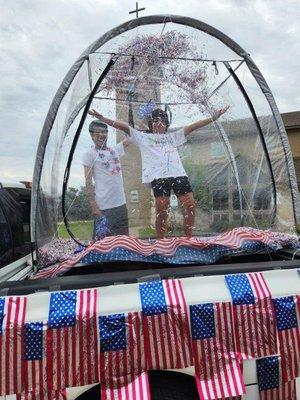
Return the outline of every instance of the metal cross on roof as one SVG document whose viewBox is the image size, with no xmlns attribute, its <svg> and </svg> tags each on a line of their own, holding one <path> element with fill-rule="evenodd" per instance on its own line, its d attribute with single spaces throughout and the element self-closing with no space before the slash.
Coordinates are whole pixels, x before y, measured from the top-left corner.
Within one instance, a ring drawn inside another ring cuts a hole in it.
<svg viewBox="0 0 300 400">
<path fill-rule="evenodd" d="M 138 12 L 141 11 L 145 10 L 145 7 L 139 9 L 138 6 L 138 2 L 136 2 L 136 9 L 129 12 L 129 14 L 136 13 L 136 18 L 138 18 Z"/>
</svg>

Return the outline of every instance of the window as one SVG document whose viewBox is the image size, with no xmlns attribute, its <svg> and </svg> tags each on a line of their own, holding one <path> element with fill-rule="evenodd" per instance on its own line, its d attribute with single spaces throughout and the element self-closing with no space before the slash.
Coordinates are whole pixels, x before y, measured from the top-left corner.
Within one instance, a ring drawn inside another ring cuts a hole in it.
<svg viewBox="0 0 300 400">
<path fill-rule="evenodd" d="M 20 258 L 30 253 L 30 230 L 30 189 L 16 188 L 5 188 L 0 190 L 0 206 L 3 212 L 0 218 L 0 238 L 1 258 L 0 262 L 1 266 L 7 265 L 11 262 Z"/>
<path fill-rule="evenodd" d="M 242 188 L 241 194 L 242 200 L 242 209 L 246 210 L 247 209 L 252 206 L 250 204 L 249 206 L 248 191 Z M 239 193 L 238 189 L 234 189 L 232 194 L 233 196 L 233 208 L 236 212 L 236 210 L 240 210 L 240 202 Z"/>
<path fill-rule="evenodd" d="M 213 210 L 224 211 L 226 211 L 228 208 L 228 191 L 226 190 L 214 190 L 213 193 Z"/>
<path fill-rule="evenodd" d="M 239 181 L 241 185 L 245 185 L 249 183 L 249 174 L 251 177 L 251 168 L 253 168 L 253 166 L 244 159 L 241 157 L 237 157 L 236 160 L 236 164 L 238 172 L 238 175 Z M 236 184 L 237 182 L 236 178 L 232 169 L 231 170 L 231 176 L 232 174 L 231 180 L 233 184 Z"/>
<path fill-rule="evenodd" d="M 13 245 L 10 227 L 2 209 L 0 207 L 0 267 L 7 264 L 11 257 L 12 257 Z"/>
<path fill-rule="evenodd" d="M 254 209 L 257 210 L 266 210 L 270 209 L 271 205 L 271 197 L 272 193 L 271 189 L 257 189 L 254 195 Z"/>
<path fill-rule="evenodd" d="M 138 190 L 132 190 L 130 193 L 131 204 L 132 203 L 138 203 L 139 201 L 139 194 Z"/>
<path fill-rule="evenodd" d="M 225 167 L 224 170 L 217 174 L 211 182 L 211 186 L 218 188 L 221 187 L 227 187 L 228 185 L 228 167 Z"/>
</svg>

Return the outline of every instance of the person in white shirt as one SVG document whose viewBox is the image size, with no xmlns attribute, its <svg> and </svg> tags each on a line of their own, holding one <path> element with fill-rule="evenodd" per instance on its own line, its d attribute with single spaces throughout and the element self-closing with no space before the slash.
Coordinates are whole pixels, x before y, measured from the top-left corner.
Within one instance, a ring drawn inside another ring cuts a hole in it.
<svg viewBox="0 0 300 400">
<path fill-rule="evenodd" d="M 126 203 L 120 159 L 124 154 L 124 149 L 128 144 L 127 138 L 113 147 L 107 147 L 107 140 L 108 128 L 105 123 L 95 120 L 89 126 L 89 131 L 94 144 L 90 150 L 84 154 L 82 162 L 84 169 L 86 190 L 91 209 L 94 219 L 94 237 L 96 231 L 97 225 L 102 219 L 102 231 L 103 229 L 103 221 L 107 222 L 106 231 L 102 236 L 108 235 L 128 235 L 128 219 Z M 95 186 L 93 185 L 93 179 Z"/>
<path fill-rule="evenodd" d="M 177 148 L 186 142 L 186 137 L 192 132 L 211 123 L 227 111 L 228 106 L 220 110 L 217 110 L 211 118 L 197 121 L 191 124 L 172 132 L 168 132 L 169 123 L 167 113 L 160 109 L 153 110 L 149 120 L 149 132 L 138 131 L 122 121 L 115 121 L 105 117 L 94 110 L 89 111 L 90 115 L 109 125 L 126 133 L 140 148 L 142 160 L 142 180 L 144 184 L 150 184 L 154 193 L 156 209 L 156 230 L 158 238 L 164 238 L 166 233 L 168 212 L 171 192 L 172 189 L 178 198 L 182 207 L 184 232 L 186 237 L 191 237 L 195 219 L 195 203 L 192 189 L 178 153 Z"/>
</svg>

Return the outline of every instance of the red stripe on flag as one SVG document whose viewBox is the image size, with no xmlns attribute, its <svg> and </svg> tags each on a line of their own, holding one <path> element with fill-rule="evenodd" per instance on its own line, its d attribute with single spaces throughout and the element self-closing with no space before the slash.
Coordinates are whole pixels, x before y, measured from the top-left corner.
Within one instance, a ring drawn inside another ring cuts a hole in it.
<svg viewBox="0 0 300 400">
<path fill-rule="evenodd" d="M 247 275 L 255 297 L 255 304 L 246 304 L 234 305 L 233 317 L 234 319 L 234 330 L 235 334 L 237 351 L 242 359 L 248 359 L 264 357 L 270 355 L 277 354 L 277 333 L 275 321 L 275 315 L 270 291 L 266 283 L 262 273 L 251 273 Z"/>
<path fill-rule="evenodd" d="M 3 332 L 0 338 L 0 353 L 1 351 L 0 360 L 0 395 L 5 395 L 14 394 L 22 391 L 23 387 L 22 374 L 22 356 L 24 352 L 23 342 L 22 342 L 27 301 L 27 297 L 5 297 L 5 308 L 6 310 L 3 322 Z"/>
<path fill-rule="evenodd" d="M 25 391 L 20 394 L 16 394 L 16 400 L 66 400 L 67 398 L 66 389 L 64 389 L 60 391 L 47 391 L 49 390 L 41 391 L 37 390 Z"/>
<path fill-rule="evenodd" d="M 99 382 L 98 371 L 98 351 L 96 307 L 97 301 L 97 289 L 79 290 L 77 296 L 76 319 L 75 326 L 50 329 L 48 327 L 47 338 L 47 372 L 49 388 L 56 391 L 66 387 L 77 386 L 83 386 L 89 384 Z"/>
<path fill-rule="evenodd" d="M 44 353 L 43 359 L 35 360 L 25 360 L 25 356 L 23 357 L 23 361 L 22 365 L 23 369 L 22 375 L 23 373 L 24 390 L 26 393 L 39 391 L 44 389 L 42 388 L 46 388 L 47 384 L 48 377 L 46 373 L 46 369 L 47 361 Z M 46 323 L 43 326 L 43 344 L 44 342 L 43 348 L 47 347 L 46 346 L 46 340 L 47 336 L 46 331 Z"/>
<path fill-rule="evenodd" d="M 130 313 L 125 317 L 126 325 L 126 340 L 127 346 L 126 350 L 106 351 L 100 353 L 100 367 L 101 397 L 102 400 L 150 400 L 150 394 L 148 376 L 146 371 L 145 358 L 142 354 L 144 347 L 142 324 L 142 318 L 140 313 Z"/>
<path fill-rule="evenodd" d="M 83 326 L 82 321 L 83 321 L 85 309 L 84 308 L 85 304 L 84 303 L 84 292 L 79 290 L 78 294 L 78 298 L 79 308 L 77 313 L 78 317 L 77 321 L 76 319 L 76 324 L 78 321 L 78 335 L 77 339 L 79 346 L 79 359 L 82 360 L 83 364 L 80 368 L 79 371 L 79 385 L 82 386 L 84 381 L 85 364 L 84 355 Z"/>
<path fill-rule="evenodd" d="M 187 367 L 192 365 L 191 348 L 191 340 L 186 302 L 183 293 L 180 280 L 165 280 L 163 283 L 167 307 L 167 312 L 148 316 L 144 314 L 143 320 L 145 335 L 147 362 L 149 369 L 178 369 Z"/>
<path fill-rule="evenodd" d="M 211 400 L 228 397 L 238 396 L 245 393 L 245 388 L 240 365 L 238 361 L 235 357 L 233 336 L 232 315 L 232 303 L 214 303 L 215 327 L 215 337 L 205 339 L 193 340 L 193 348 L 196 380 L 199 396 L 201 400 Z"/>
<path fill-rule="evenodd" d="M 276 328 L 274 321 L 274 314 L 272 300 L 270 299 L 265 299 L 263 300 L 258 300 L 255 304 L 239 305 L 234 306 L 234 314 L 235 334 L 237 350 L 242 359 L 247 359 L 263 357 L 277 353 Z"/>
<path fill-rule="evenodd" d="M 296 386 L 296 382 L 297 381 L 293 380 L 286 383 L 282 383 L 279 387 L 279 388 L 267 390 L 260 391 L 260 400 L 297 400 Z"/>
<path fill-rule="evenodd" d="M 145 256 L 149 256 L 153 254 L 160 254 L 166 256 L 173 256 L 181 246 L 186 246 L 199 250 L 217 245 L 221 245 L 235 249 L 241 247 L 245 241 L 259 241 L 268 246 L 276 243 L 277 245 L 281 243 L 285 245 L 290 243 L 294 244 L 296 240 L 295 236 L 273 232 L 263 231 L 252 228 L 236 228 L 217 236 L 208 239 L 194 238 L 178 238 L 178 237 L 156 240 L 155 243 L 133 237 L 123 236 L 107 237 L 91 245 L 87 249 L 54 267 L 53 266 L 43 269 L 30 279 L 36 279 L 56 276 L 71 268 L 79 262 L 92 251 L 103 253 L 108 253 L 119 247 Z"/>
<path fill-rule="evenodd" d="M 279 345 L 280 353 L 281 357 L 282 371 L 283 380 L 286 382 L 294 379 L 300 375 L 300 320 L 298 314 L 298 327 L 296 327 L 289 329 L 278 331 Z M 297 297 L 294 297 L 295 305 L 297 311 Z"/>
</svg>

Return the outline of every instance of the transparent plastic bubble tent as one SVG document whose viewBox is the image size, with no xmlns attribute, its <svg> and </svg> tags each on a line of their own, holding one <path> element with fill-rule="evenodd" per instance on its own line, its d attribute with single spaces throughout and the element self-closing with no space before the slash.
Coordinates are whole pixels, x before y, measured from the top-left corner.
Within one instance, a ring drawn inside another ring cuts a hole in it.
<svg viewBox="0 0 300 400">
<path fill-rule="evenodd" d="M 139 130 L 147 130 L 147 108 L 153 105 L 166 111 L 170 121 L 169 132 L 211 116 L 218 110 L 228 106 L 228 110 L 218 119 L 191 134 L 178 151 L 193 190 L 196 206 L 196 213 L 193 236 L 212 236 L 235 227 L 250 227 L 290 233 L 295 233 L 300 220 L 300 211 L 297 185 L 291 152 L 283 123 L 272 94 L 263 76 L 249 55 L 237 43 L 215 28 L 192 18 L 169 15 L 154 15 L 134 19 L 111 30 L 92 43 L 80 56 L 66 75 L 53 100 L 45 121 L 39 142 L 34 172 L 31 217 L 31 235 L 38 248 L 47 244 L 60 235 L 68 235 L 85 244 L 90 234 L 92 215 L 86 202 L 84 174 L 82 162 L 83 155 L 93 146 L 88 125 L 94 120 L 87 112 L 92 108 L 108 118 L 122 120 Z M 155 210 L 152 190 L 141 182 L 142 168 L 140 151 L 135 144 L 130 144 L 121 160 L 130 235 L 140 238 L 155 238 Z M 168 236 L 183 236 L 181 208 L 176 196 L 171 194 L 168 221 Z M 108 126 L 107 145 L 112 147 L 125 138 L 124 133 Z"/>
</svg>

